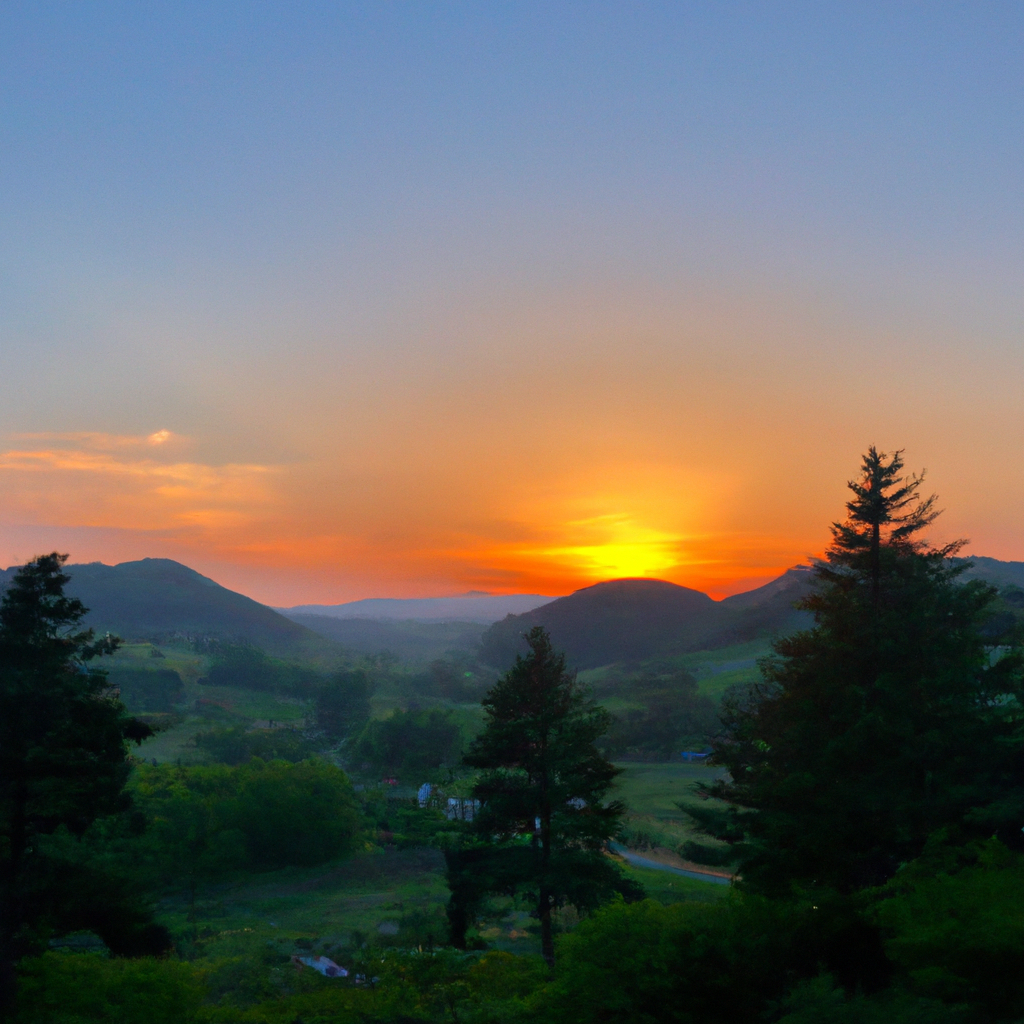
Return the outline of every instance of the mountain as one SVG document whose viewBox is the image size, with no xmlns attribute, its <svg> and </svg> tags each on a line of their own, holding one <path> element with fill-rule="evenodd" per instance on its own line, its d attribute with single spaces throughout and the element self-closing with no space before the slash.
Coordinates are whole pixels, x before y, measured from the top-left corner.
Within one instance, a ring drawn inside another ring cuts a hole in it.
<svg viewBox="0 0 1024 1024">
<path fill-rule="evenodd" d="M 596 584 L 521 615 L 510 615 L 490 627 L 482 637 L 480 658 L 487 664 L 498 666 L 509 664 L 524 648 L 522 634 L 533 626 L 542 625 L 547 628 L 556 647 L 565 651 L 574 667 L 587 668 L 618 661 L 646 658 L 672 644 L 685 650 L 700 637 L 717 631 L 723 619 L 720 607 L 706 594 L 665 581 L 646 579 L 623 579 Z"/>
<path fill-rule="evenodd" d="M 665 581 L 646 579 L 615 580 L 588 587 L 522 615 L 511 615 L 490 627 L 482 637 L 480 659 L 488 665 L 505 666 L 526 649 L 521 636 L 532 626 L 543 625 L 549 631 L 556 647 L 565 651 L 572 666 L 582 669 L 618 662 L 636 661 L 720 647 L 799 628 L 809 623 L 809 615 L 795 610 L 792 604 L 806 593 L 810 584 L 810 569 L 801 565 L 761 588 L 717 602 L 706 594 Z"/>
<path fill-rule="evenodd" d="M 973 567 L 965 573 L 966 579 L 975 578 L 980 579 L 999 587 L 1013 586 L 1024 588 L 1024 562 L 1002 561 L 990 557 L 970 555 L 961 560 L 973 563 Z"/>
<path fill-rule="evenodd" d="M 70 564 L 64 567 L 70 578 L 66 593 L 80 599 L 89 610 L 85 623 L 100 632 L 110 632 L 127 639 L 165 640 L 181 636 L 247 641 L 276 655 L 291 656 L 340 653 L 329 641 L 264 605 L 224 587 L 184 565 L 170 559 L 148 558 L 111 566 L 102 563 Z M 5 585 L 18 569 L 14 567 L 0 572 L 0 586 Z"/>
<path fill-rule="evenodd" d="M 525 647 L 522 635 L 536 624 L 547 627 L 557 648 L 566 651 L 571 665 L 580 669 L 713 649 L 809 627 L 811 614 L 796 610 L 793 604 L 809 592 L 813 583 L 813 568 L 805 565 L 792 568 L 764 586 L 716 602 L 703 593 L 664 581 L 645 579 L 614 580 L 588 587 L 520 615 L 510 615 L 488 628 L 481 639 L 480 660 L 489 665 L 506 668 Z M 985 580 L 1001 588 L 1024 587 L 1024 562 L 1005 562 L 982 556 L 970 556 L 973 566 L 965 576 Z"/>
<path fill-rule="evenodd" d="M 555 600 L 548 596 L 528 594 L 499 595 L 476 592 L 471 592 L 460 596 L 412 599 L 372 598 L 334 605 L 305 605 L 276 609 L 293 620 L 300 616 L 320 616 L 341 619 L 356 618 L 378 620 L 416 620 L 424 622 L 470 622 L 490 624 L 509 614 L 522 614 Z"/>
</svg>

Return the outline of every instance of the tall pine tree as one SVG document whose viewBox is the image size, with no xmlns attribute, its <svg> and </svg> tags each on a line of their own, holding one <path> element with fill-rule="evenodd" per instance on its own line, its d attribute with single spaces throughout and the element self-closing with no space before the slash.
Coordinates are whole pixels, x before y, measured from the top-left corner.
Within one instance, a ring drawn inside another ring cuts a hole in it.
<svg viewBox="0 0 1024 1024">
<path fill-rule="evenodd" d="M 861 479 L 851 482 L 846 521 L 832 525 L 833 543 L 815 569 L 816 587 L 801 606 L 814 614 L 814 628 L 778 640 L 761 666 L 763 681 L 746 696 L 725 704 L 725 737 L 717 744 L 712 761 L 728 770 L 728 777 L 707 791 L 730 804 L 725 812 L 708 805 L 696 814 L 708 833 L 734 844 L 746 885 L 771 894 L 822 888 L 844 893 L 883 881 L 920 852 L 929 834 L 945 826 L 965 827 L 996 796 L 993 786 L 1009 749 L 1015 747 L 1021 696 L 1021 663 L 1016 653 L 996 659 L 979 629 L 996 591 L 982 582 L 961 579 L 969 563 L 952 559 L 963 542 L 932 548 L 920 536 L 938 515 L 934 497 L 920 497 L 921 476 L 904 476 L 901 452 L 887 455 L 871 447 L 863 459 Z M 699 856 L 698 843 L 688 851 Z"/>
<path fill-rule="evenodd" d="M 527 892 L 533 898 L 540 926 L 543 956 L 552 964 L 554 957 L 552 910 L 566 902 L 587 911 L 617 892 L 635 897 L 637 887 L 622 875 L 603 851 L 618 828 L 624 805 L 604 800 L 619 770 L 599 754 L 594 743 L 608 728 L 609 716 L 566 669 L 565 655 L 555 652 L 544 628 L 535 626 L 526 636 L 529 649 L 482 700 L 487 725 L 464 759 L 467 764 L 482 771 L 473 793 L 482 806 L 472 825 L 478 841 L 448 856 L 454 901 L 452 925 L 466 925 L 466 909 L 486 891 Z"/>
<path fill-rule="evenodd" d="M 38 943 L 40 928 L 89 927 L 101 932 L 124 925 L 111 920 L 110 906 L 120 898 L 105 889 L 90 906 L 82 906 L 83 894 L 59 895 L 69 868 L 54 863 L 47 850 L 47 838 L 62 829 L 79 836 L 99 817 L 122 811 L 129 805 L 124 789 L 130 769 L 126 743 L 152 734 L 149 727 L 126 716 L 124 707 L 109 687 L 104 673 L 90 666 L 94 658 L 116 651 L 119 641 L 108 636 L 99 639 L 79 625 L 86 611 L 81 602 L 63 593 L 69 578 L 62 570 L 67 557 L 56 553 L 38 558 L 19 569 L 0 602 L 0 1012 L 9 1005 L 13 994 L 15 960 Z"/>
</svg>

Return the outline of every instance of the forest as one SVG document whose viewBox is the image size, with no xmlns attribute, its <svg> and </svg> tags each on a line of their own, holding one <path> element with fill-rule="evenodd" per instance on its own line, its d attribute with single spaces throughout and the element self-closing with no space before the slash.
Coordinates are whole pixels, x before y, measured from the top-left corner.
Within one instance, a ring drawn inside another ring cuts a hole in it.
<svg viewBox="0 0 1024 1024">
<path fill-rule="evenodd" d="M 70 593 L 65 555 L 42 555 L 8 577 L 0 611 L 0 1007 L 7 1021 L 79 1024 L 90 1022 L 544 1022 L 955 1024 L 1024 1021 L 1024 665 L 1021 590 L 979 579 L 957 542 L 934 548 L 925 537 L 940 510 L 900 457 L 868 449 L 828 550 L 770 616 L 736 603 L 721 613 L 685 596 L 704 618 L 685 644 L 629 647 L 619 661 L 572 659 L 539 619 L 515 633 L 509 620 L 476 647 L 454 647 L 417 661 L 316 647 L 270 649 L 242 636 L 177 635 L 119 637 L 88 628 L 84 603 Z"/>
</svg>

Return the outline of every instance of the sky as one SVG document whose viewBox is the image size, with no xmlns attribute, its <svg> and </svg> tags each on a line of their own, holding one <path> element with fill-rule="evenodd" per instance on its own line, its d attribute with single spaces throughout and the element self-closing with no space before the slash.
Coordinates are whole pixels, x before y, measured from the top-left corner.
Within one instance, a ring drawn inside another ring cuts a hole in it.
<svg viewBox="0 0 1024 1024">
<path fill-rule="evenodd" d="M 170 557 L 271 605 L 491 591 L 562 594 L 607 578 L 653 575 L 722 596 L 750 588 L 823 551 L 867 445 L 901 450 L 945 508 L 932 539 L 969 538 L 972 553 L 1024 560 L 1024 288 L 1024 7 L 1017 3 L 557 2 L 344 3 L 7 2 L 0 12 L 0 563 L 9 565 L 57 548 L 78 562 Z"/>
</svg>

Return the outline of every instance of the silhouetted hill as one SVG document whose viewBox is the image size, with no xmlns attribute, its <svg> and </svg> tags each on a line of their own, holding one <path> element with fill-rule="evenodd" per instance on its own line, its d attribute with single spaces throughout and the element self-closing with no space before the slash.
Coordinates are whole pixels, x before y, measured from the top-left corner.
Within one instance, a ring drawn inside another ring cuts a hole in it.
<svg viewBox="0 0 1024 1024">
<path fill-rule="evenodd" d="M 165 640 L 177 637 L 213 638 L 249 642 L 274 654 L 293 656 L 322 653 L 333 646 L 329 641 L 250 598 L 227 589 L 184 565 L 169 559 L 149 558 L 110 566 L 100 563 L 70 564 L 65 568 L 71 579 L 66 591 L 81 600 L 90 610 L 85 622 L 100 632 L 108 631 L 127 639 Z M 5 585 L 17 568 L 4 570 L 0 583 Z"/>
<path fill-rule="evenodd" d="M 488 665 L 505 666 L 526 649 L 521 637 L 530 627 L 541 624 L 549 630 L 556 647 L 565 651 L 572 666 L 582 669 L 726 646 L 806 626 L 810 617 L 793 609 L 793 602 L 804 596 L 809 586 L 810 570 L 799 566 L 761 588 L 717 602 L 704 593 L 664 581 L 645 579 L 614 580 L 588 587 L 523 615 L 511 615 L 490 627 L 482 637 L 480 659 Z"/>
<path fill-rule="evenodd" d="M 972 555 L 963 560 L 973 563 L 973 567 L 965 572 L 965 577 L 969 579 L 974 578 L 981 579 L 998 587 L 1014 586 L 1024 588 L 1024 562 L 1002 561 L 989 557 Z"/>
<path fill-rule="evenodd" d="M 722 600 L 721 605 L 734 610 L 745 610 L 760 606 L 769 606 L 783 602 L 790 604 L 810 592 L 813 576 L 812 566 L 800 565 L 787 570 L 783 575 L 758 588 L 731 596 Z"/>
<path fill-rule="evenodd" d="M 647 579 L 625 579 L 601 583 L 578 591 L 525 614 L 508 616 L 488 629 L 482 638 L 480 658 L 487 664 L 498 666 L 508 665 L 524 648 L 521 635 L 536 624 L 548 628 L 556 647 L 566 651 L 572 666 L 587 668 L 618 661 L 642 659 L 661 652 L 668 644 L 684 650 L 707 634 L 716 632 L 724 620 L 720 607 L 706 594 L 664 581 Z"/>
</svg>

